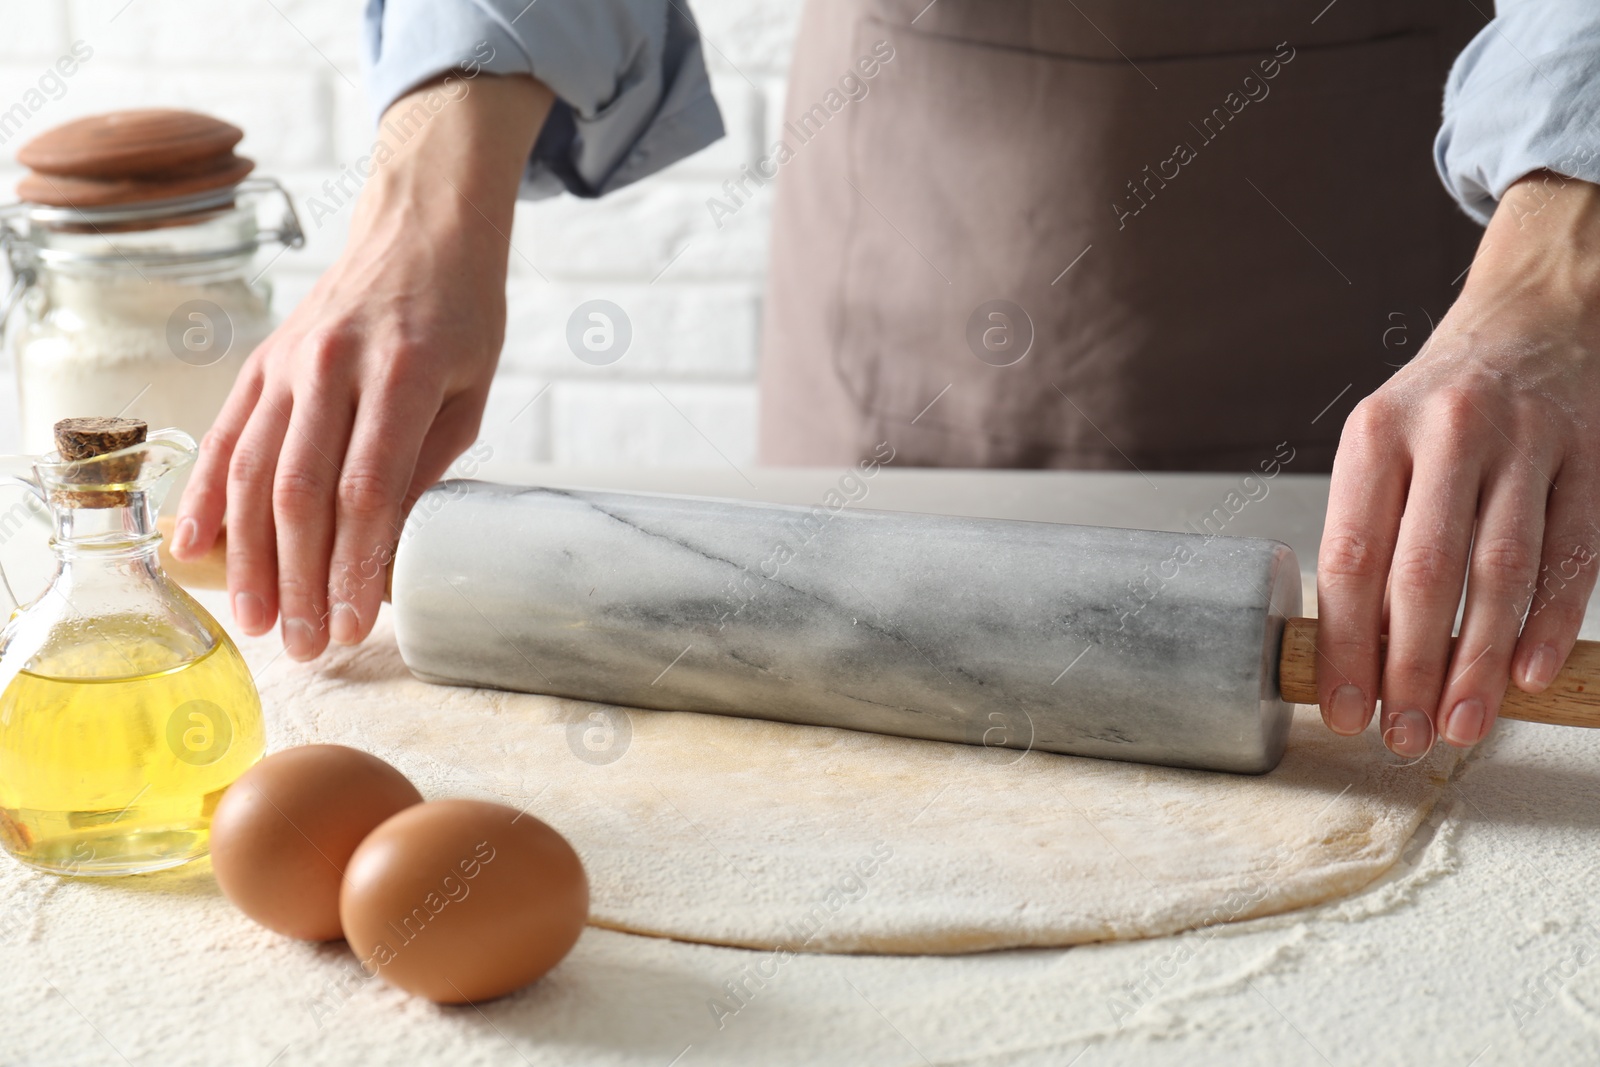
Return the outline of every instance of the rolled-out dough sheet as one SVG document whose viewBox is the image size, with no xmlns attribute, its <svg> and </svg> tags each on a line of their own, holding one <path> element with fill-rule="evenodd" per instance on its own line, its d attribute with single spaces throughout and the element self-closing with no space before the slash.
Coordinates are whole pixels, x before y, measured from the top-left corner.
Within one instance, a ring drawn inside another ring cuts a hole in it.
<svg viewBox="0 0 1600 1067">
<path fill-rule="evenodd" d="M 259 676 L 275 747 L 314 741 L 352 744 L 393 761 L 432 798 L 454 795 L 500 799 L 551 823 L 573 842 L 590 873 L 594 925 L 697 942 L 812 952 L 946 953 L 1159 936 L 1208 924 L 1281 912 L 1360 890 L 1392 865 L 1446 783 L 1458 755 L 1443 745 L 1418 765 L 1407 765 L 1382 747 L 1375 727 L 1356 740 L 1332 736 L 1312 708 L 1299 708 L 1284 763 L 1269 776 L 1247 777 L 919 741 L 708 715 L 624 710 L 556 698 L 427 685 L 406 673 L 385 619 L 367 643 L 310 667 L 289 663 L 272 637 L 241 643 Z"/>
</svg>

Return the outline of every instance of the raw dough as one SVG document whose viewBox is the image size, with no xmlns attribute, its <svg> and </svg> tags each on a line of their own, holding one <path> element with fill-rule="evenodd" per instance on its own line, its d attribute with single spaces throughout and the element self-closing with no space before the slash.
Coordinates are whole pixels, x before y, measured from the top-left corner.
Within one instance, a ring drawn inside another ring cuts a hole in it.
<svg viewBox="0 0 1600 1067">
<path fill-rule="evenodd" d="M 387 621 L 362 648 L 335 651 L 315 669 L 277 659 L 259 677 L 275 747 L 318 740 L 356 745 L 395 763 L 428 794 L 499 798 L 529 810 L 568 836 L 588 867 L 595 925 L 698 942 L 819 952 L 948 953 L 1158 936 L 1211 923 L 1281 912 L 1354 892 L 1389 868 L 1433 804 L 1458 756 L 1445 746 L 1412 767 L 1383 750 L 1375 728 L 1356 741 L 1335 738 L 1308 707 L 1299 709 L 1287 756 L 1275 773 L 1246 777 L 934 743 L 707 715 L 613 709 L 557 698 L 433 686 L 413 680 L 400 662 Z M 242 642 L 246 657 L 261 668 L 279 651 L 275 637 Z"/>
</svg>

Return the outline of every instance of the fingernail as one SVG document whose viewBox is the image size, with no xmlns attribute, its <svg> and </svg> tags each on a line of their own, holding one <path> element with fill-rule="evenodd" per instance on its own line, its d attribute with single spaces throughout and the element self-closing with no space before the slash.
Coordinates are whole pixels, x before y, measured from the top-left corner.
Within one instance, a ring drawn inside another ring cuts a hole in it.
<svg viewBox="0 0 1600 1067">
<path fill-rule="evenodd" d="M 1481 738 L 1485 720 L 1485 709 L 1483 703 L 1475 698 L 1467 698 L 1457 703 L 1447 714 L 1443 728 L 1443 736 L 1448 743 L 1460 747 L 1468 747 L 1477 743 Z"/>
<path fill-rule="evenodd" d="M 314 655 L 314 642 L 315 630 L 308 621 L 301 619 L 285 619 L 282 626 L 283 640 L 286 652 L 293 658 L 298 660 L 309 659 Z"/>
<path fill-rule="evenodd" d="M 343 645 L 352 645 L 359 641 L 359 616 L 353 605 L 345 602 L 336 602 L 332 605 L 329 625 L 330 637 L 336 643 Z"/>
<path fill-rule="evenodd" d="M 1333 692 L 1328 713 L 1328 725 L 1336 733 L 1346 736 L 1350 736 L 1360 733 L 1364 727 L 1366 714 L 1366 702 L 1360 689 L 1352 683 L 1339 685 Z"/>
<path fill-rule="evenodd" d="M 1419 710 L 1412 709 L 1401 712 L 1391 717 L 1384 738 L 1386 745 L 1397 755 L 1408 758 L 1419 757 L 1426 754 L 1433 745 L 1433 727 L 1429 718 Z"/>
<path fill-rule="evenodd" d="M 232 608 L 235 620 L 246 633 L 252 636 L 257 636 L 265 631 L 269 625 L 263 601 L 257 595 L 247 592 L 238 592 L 232 599 Z"/>
<path fill-rule="evenodd" d="M 1524 686 L 1536 690 L 1542 690 L 1552 683 L 1559 668 L 1556 649 L 1548 643 L 1541 643 L 1523 665 L 1522 678 Z"/>
<path fill-rule="evenodd" d="M 197 541 L 198 533 L 197 524 L 191 519 L 186 517 L 180 520 L 175 530 L 171 550 L 174 555 L 180 557 L 187 555 Z"/>
</svg>

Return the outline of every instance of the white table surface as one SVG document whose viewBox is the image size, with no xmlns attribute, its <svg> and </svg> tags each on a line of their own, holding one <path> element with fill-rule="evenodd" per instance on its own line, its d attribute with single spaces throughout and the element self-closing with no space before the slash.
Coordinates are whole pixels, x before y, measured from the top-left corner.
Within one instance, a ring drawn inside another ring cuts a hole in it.
<svg viewBox="0 0 1600 1067">
<path fill-rule="evenodd" d="M 1600 932 L 1594 923 L 1600 878 L 1600 738 L 1582 731 L 1503 723 L 1456 776 L 1398 868 L 1360 894 L 1297 913 L 1148 941 L 946 958 L 804 956 L 784 965 L 720 1030 L 706 1005 L 761 954 L 588 930 L 567 962 L 531 990 L 479 1008 L 440 1009 L 368 982 L 345 986 L 352 962 L 341 946 L 303 946 L 252 927 L 219 899 L 205 863 L 164 875 L 97 883 L 62 881 L 3 866 L 4 923 L 0 923 L 0 1063 L 260 1064 L 367 1063 L 700 1065 L 704 1064 L 1406 1064 L 1600 1064 Z M 884 469 L 861 506 L 1175 529 L 1220 503 L 1236 476 L 944 472 Z M 672 491 L 816 504 L 842 471 L 629 471 L 563 470 L 488 464 L 478 476 L 518 482 Z M 1228 532 L 1282 538 L 1311 566 L 1326 498 L 1326 478 L 1282 474 L 1235 518 Z M 1119 1021 L 1112 1004 L 1142 984 L 1146 1003 Z"/>
</svg>

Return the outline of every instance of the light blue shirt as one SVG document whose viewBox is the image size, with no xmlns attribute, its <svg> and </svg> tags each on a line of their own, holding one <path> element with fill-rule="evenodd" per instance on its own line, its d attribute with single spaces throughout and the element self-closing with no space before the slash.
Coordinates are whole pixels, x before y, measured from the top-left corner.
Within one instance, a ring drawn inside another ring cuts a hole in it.
<svg viewBox="0 0 1600 1067">
<path fill-rule="evenodd" d="M 1456 59 L 1447 82 L 1442 126 L 1435 141 L 1435 162 L 1447 188 L 1469 214 L 1486 223 L 1509 185 L 1531 172 L 1545 168 L 1571 178 L 1600 183 L 1600 0 L 1500 0 L 1496 16 Z"/>
<path fill-rule="evenodd" d="M 683 0 L 369 0 L 365 15 L 365 62 L 370 100 L 379 116 L 400 96 L 423 82 L 450 71 L 533 75 L 559 98 L 538 139 L 524 177 L 522 195 L 537 198 L 565 190 L 584 197 L 599 196 L 643 178 L 712 143 L 725 133 L 711 90 L 697 28 Z"/>
<path fill-rule="evenodd" d="M 563 189 L 590 198 L 627 185 L 703 148 L 724 134 L 705 68 L 699 33 L 684 0 L 369 0 L 365 17 L 369 94 L 379 115 L 403 92 L 450 70 L 532 74 L 559 97 L 531 157 L 522 191 L 528 196 L 552 195 Z M 1539 168 L 1600 184 L 1600 0 L 1499 0 L 1497 15 L 1454 62 L 1445 90 L 1443 122 L 1434 144 L 1437 168 L 1448 190 L 1471 216 L 1486 223 L 1509 184 Z"/>
</svg>

